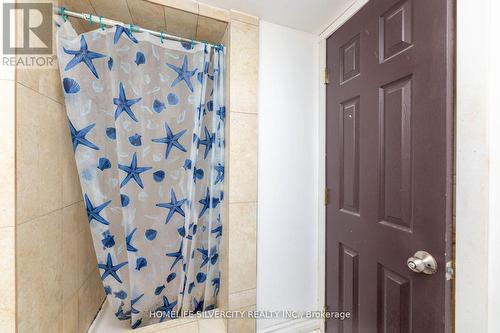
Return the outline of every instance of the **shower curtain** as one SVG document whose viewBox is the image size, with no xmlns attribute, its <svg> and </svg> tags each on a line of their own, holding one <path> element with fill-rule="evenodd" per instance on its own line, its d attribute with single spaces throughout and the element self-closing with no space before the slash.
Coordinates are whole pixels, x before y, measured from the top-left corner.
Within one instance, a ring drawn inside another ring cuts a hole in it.
<svg viewBox="0 0 500 333">
<path fill-rule="evenodd" d="M 221 208 L 223 199 L 224 165 L 224 48 L 165 40 L 121 26 L 96 30 L 78 35 L 69 22 L 57 17 L 57 52 L 73 149 L 105 294 L 119 320 L 130 320 L 132 329 L 174 318 L 182 311 L 200 312 L 215 308 L 220 285 L 219 244 L 222 233 Z"/>
</svg>

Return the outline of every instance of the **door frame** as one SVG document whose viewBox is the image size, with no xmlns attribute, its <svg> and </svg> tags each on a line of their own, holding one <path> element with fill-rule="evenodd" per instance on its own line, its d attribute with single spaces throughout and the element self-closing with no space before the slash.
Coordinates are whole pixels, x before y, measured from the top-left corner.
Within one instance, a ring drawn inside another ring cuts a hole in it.
<svg viewBox="0 0 500 333">
<path fill-rule="evenodd" d="M 340 15 L 333 18 L 331 22 L 319 35 L 319 73 L 322 73 L 319 83 L 318 138 L 317 193 L 318 232 L 318 309 L 324 309 L 326 302 L 325 296 L 326 292 L 326 239 L 326 208 L 324 204 L 325 200 L 326 176 L 326 86 L 323 81 L 323 72 L 326 67 L 326 40 L 364 6 L 370 0 L 353 0 Z M 458 283 L 453 276 L 453 289 L 450 295 L 451 301 L 448 318 L 452 321 L 447 331 L 460 333 L 471 332 L 465 328 L 455 330 L 455 323 L 459 328 L 464 322 L 474 323 L 478 321 L 488 322 L 488 311 L 471 310 L 474 304 L 470 305 L 470 295 L 474 293 L 474 288 L 467 288 L 473 292 L 465 293 L 457 292 L 458 287 L 470 285 L 480 286 L 487 281 L 478 274 L 471 274 L 475 276 L 464 283 Z M 462 221 L 461 213 L 470 222 L 470 214 L 478 209 L 474 209 L 464 212 L 455 209 L 456 204 L 465 203 L 471 198 L 456 197 L 455 193 L 467 192 L 471 189 L 464 178 L 464 184 L 456 180 L 461 180 L 460 167 L 470 167 L 478 163 L 476 151 L 460 152 L 460 139 L 472 130 L 479 135 L 484 129 L 475 124 L 464 123 L 461 128 L 454 125 L 455 146 L 453 150 L 454 160 L 453 173 L 459 172 L 455 177 L 456 190 L 453 191 L 453 210 L 456 214 L 455 221 Z M 467 90 L 460 90 L 456 89 L 454 98 L 455 116 L 455 124 L 459 121 L 461 108 L 458 103 L 472 93 Z M 453 253 L 454 263 L 466 263 L 475 260 L 477 254 L 471 251 L 460 251 Z M 465 19 L 470 13 L 470 9 L 463 10 L 454 17 L 459 32 L 460 30 L 459 21 L 464 30 L 470 29 L 470 18 Z M 459 40 L 455 31 L 458 44 L 470 53 L 475 50 L 469 46 L 477 44 L 471 36 L 466 40 Z M 475 12 L 482 14 L 477 21 L 482 22 L 482 16 L 488 15 L 489 7 L 481 8 L 480 4 L 476 2 Z M 456 82 L 460 79 L 467 83 L 469 77 L 459 76 L 459 67 L 464 65 L 455 60 Z M 473 299 L 484 304 L 488 305 L 488 292 L 484 295 L 477 296 Z M 325 332 L 325 324 L 322 320 L 320 331 Z M 462 230 L 458 227 L 454 227 L 453 235 Z M 484 241 L 487 234 L 477 238 Z M 488 2 L 497 0 L 480 0 L 480 2 Z M 454 274 L 454 265 L 449 273 Z M 483 209 L 485 205 L 480 205 L 479 209 Z M 497 232 L 500 238 L 500 226 Z M 496 246 L 500 254 L 500 245 Z M 500 188 L 497 195 L 500 199 Z M 456 244 L 462 239 L 458 237 Z M 485 333 L 487 330 L 478 330 Z M 500 19 L 500 6 L 498 18 Z M 467 7 L 473 7 L 470 3 Z M 456 51 L 455 57 L 459 56 Z M 500 139 L 500 134 L 496 137 Z M 471 230 L 470 223 L 468 229 Z M 500 273 L 500 269 L 496 270 Z"/>
</svg>

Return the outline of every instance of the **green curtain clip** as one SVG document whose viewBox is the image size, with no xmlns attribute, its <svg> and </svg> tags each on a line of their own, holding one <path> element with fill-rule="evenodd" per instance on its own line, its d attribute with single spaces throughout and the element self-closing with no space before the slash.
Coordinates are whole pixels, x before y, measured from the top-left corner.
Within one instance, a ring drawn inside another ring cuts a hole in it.
<svg viewBox="0 0 500 333">
<path fill-rule="evenodd" d="M 66 23 L 67 17 L 65 13 L 65 7 L 61 7 L 61 15 L 63 19 L 64 23 L 65 21 Z"/>
<path fill-rule="evenodd" d="M 130 23 L 129 25 L 129 29 L 132 34 L 133 32 L 133 28 L 134 28 L 133 24 Z"/>
<path fill-rule="evenodd" d="M 89 16 L 90 28 L 92 28 L 93 24 L 93 16 L 90 12 Z"/>
<path fill-rule="evenodd" d="M 163 45 L 164 41 L 162 40 L 164 40 L 163 33 L 164 32 L 160 31 L 160 41 Z"/>
<path fill-rule="evenodd" d="M 195 48 L 194 47 L 194 41 L 195 40 L 191 39 L 191 49 Z"/>
<path fill-rule="evenodd" d="M 102 30 L 105 30 L 105 28 L 103 24 L 102 23 L 102 16 L 99 16 L 99 25 Z"/>
</svg>

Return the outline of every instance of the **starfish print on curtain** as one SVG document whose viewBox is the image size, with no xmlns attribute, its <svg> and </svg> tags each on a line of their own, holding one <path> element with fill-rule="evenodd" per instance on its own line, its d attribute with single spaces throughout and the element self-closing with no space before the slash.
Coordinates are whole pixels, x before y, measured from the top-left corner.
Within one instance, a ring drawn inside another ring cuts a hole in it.
<svg viewBox="0 0 500 333">
<path fill-rule="evenodd" d="M 92 61 L 96 59 L 107 57 L 103 54 L 102 54 L 88 50 L 87 43 L 83 34 L 80 39 L 80 50 L 71 50 L 64 48 L 64 53 L 75 56 L 65 65 L 64 70 L 68 71 L 74 68 L 78 64 L 83 62 L 88 68 L 96 78 L 99 78 L 97 71 Z"/>
<path fill-rule="evenodd" d="M 196 69 L 189 71 L 188 68 L 188 62 L 186 54 L 183 59 L 183 63 L 181 67 L 178 67 L 172 64 L 168 63 L 166 65 L 173 70 L 178 74 L 177 78 L 172 82 L 171 86 L 172 88 L 182 81 L 184 81 L 187 86 L 192 93 L 194 91 L 193 88 L 190 78 L 195 75 L 197 69 Z"/>
<path fill-rule="evenodd" d="M 224 181 L 224 135 L 225 121 L 224 88 L 224 49 L 201 44 L 193 46 L 173 41 L 160 41 L 144 33 L 132 33 L 127 27 L 117 26 L 104 30 L 100 29 L 77 35 L 69 21 L 58 19 L 57 48 L 71 140 L 68 144 L 72 145 L 101 278 L 106 297 L 118 320 L 128 320 L 132 329 L 176 318 L 181 311 L 201 312 L 217 308 L 221 279 L 219 264 L 219 248 L 223 230 L 222 208 Z M 149 316 L 155 310 L 164 314 L 159 317 Z"/>
<path fill-rule="evenodd" d="M 137 122 L 139 122 L 138 121 L 131 109 L 131 106 L 137 103 L 141 100 L 141 98 L 131 99 L 127 99 L 125 95 L 124 87 L 122 82 L 120 82 L 119 87 L 119 97 L 113 99 L 113 105 L 114 103 L 117 107 L 115 111 L 115 121 L 119 117 L 122 112 L 124 112 L 132 119 Z"/>
</svg>

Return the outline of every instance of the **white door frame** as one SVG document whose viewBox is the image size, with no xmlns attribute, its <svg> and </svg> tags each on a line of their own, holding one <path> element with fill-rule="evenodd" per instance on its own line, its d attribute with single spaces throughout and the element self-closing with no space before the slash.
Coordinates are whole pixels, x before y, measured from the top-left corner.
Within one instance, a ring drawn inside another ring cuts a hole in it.
<svg viewBox="0 0 500 333">
<path fill-rule="evenodd" d="M 500 29 L 500 0 L 455 0 L 457 8 L 456 54 L 455 145 L 455 229 L 456 241 L 455 264 L 455 333 L 483 332 L 488 333 L 500 332 L 500 321 L 496 320 L 500 311 L 500 221 L 500 57 L 500 40 L 497 33 Z M 321 81 L 319 85 L 318 162 L 318 223 L 318 308 L 323 309 L 325 304 L 325 250 L 326 213 L 324 203 L 324 190 L 326 186 L 325 160 L 326 138 L 326 87 Z M 319 66 L 321 74 L 326 66 L 326 39 L 370 0 L 354 0 L 342 14 L 332 19 L 330 24 L 319 36 Z M 325 332 L 323 321 L 321 331 Z"/>
</svg>

